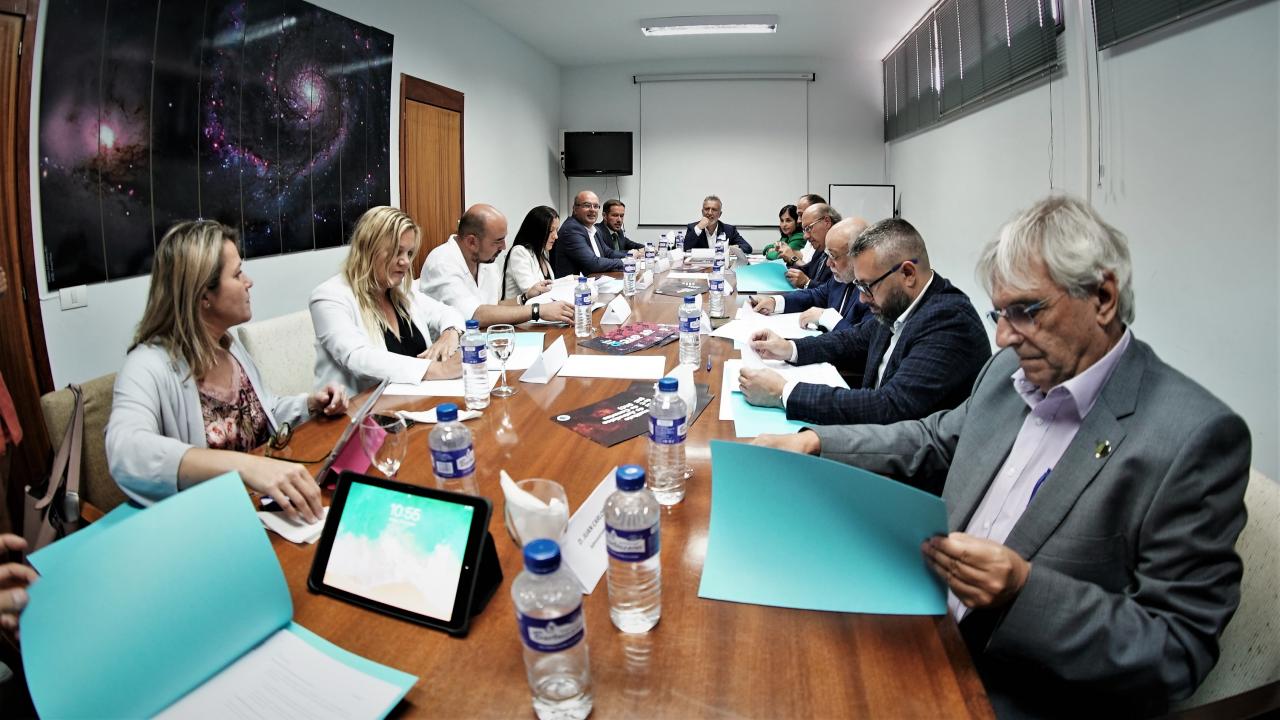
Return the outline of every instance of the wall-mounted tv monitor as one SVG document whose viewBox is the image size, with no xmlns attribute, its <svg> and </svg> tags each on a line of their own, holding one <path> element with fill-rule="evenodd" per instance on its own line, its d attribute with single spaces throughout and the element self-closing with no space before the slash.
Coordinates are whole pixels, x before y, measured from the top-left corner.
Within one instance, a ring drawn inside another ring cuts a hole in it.
<svg viewBox="0 0 1280 720">
<path fill-rule="evenodd" d="M 632 132 L 564 132 L 564 174 L 568 177 L 606 175 L 632 175 Z"/>
</svg>

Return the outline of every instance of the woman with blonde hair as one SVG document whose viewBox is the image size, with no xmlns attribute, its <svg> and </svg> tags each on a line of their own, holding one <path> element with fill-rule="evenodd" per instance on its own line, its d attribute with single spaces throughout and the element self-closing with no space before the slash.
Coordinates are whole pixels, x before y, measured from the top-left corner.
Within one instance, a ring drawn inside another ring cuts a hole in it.
<svg viewBox="0 0 1280 720">
<path fill-rule="evenodd" d="M 294 424 L 319 411 L 332 416 L 346 412 L 347 393 L 334 384 L 308 395 L 276 397 L 263 383 L 257 367 L 229 329 L 252 318 L 249 292 L 254 282 L 243 272 L 236 231 L 213 220 L 179 222 L 166 233 L 156 249 L 145 311 L 124 364 L 115 381 L 112 410 L 106 433 L 106 449 L 111 475 L 132 499 L 143 504 L 154 503 L 194 484 L 230 471 L 238 471 L 246 486 L 275 500 L 289 514 L 313 523 L 322 510 L 318 486 L 303 465 L 244 453 L 266 441 L 285 423 Z"/>
<path fill-rule="evenodd" d="M 396 208 L 382 206 L 369 209 L 358 221 L 352 235 L 350 250 L 340 272 L 314 288 L 309 305 L 317 339 L 316 383 L 338 382 L 354 393 L 387 379 L 400 382 L 461 377 L 462 368 L 458 345 L 466 321 L 457 311 L 415 289 L 412 276 L 412 261 L 420 246 L 420 229 L 407 214 Z"/>
</svg>

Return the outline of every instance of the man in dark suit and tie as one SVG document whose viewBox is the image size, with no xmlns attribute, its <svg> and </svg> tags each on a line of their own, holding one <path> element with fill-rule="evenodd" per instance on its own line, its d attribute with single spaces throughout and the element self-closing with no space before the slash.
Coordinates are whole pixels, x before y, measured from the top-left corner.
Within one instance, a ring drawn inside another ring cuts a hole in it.
<svg viewBox="0 0 1280 720">
<path fill-rule="evenodd" d="M 830 278 L 830 271 L 827 265 L 827 256 L 825 251 L 826 235 L 834 225 L 842 220 L 840 213 L 826 203 L 813 203 L 800 213 L 800 222 L 803 233 L 810 246 L 814 251 L 808 263 L 801 264 L 801 257 L 799 253 L 784 246 L 779 255 L 789 267 L 785 274 L 786 280 L 795 288 L 804 289 L 823 284 Z M 864 220 L 863 230 L 866 224 Z"/>
<path fill-rule="evenodd" d="M 948 602 L 999 717 L 1146 717 L 1162 713 L 1170 701 L 1189 697 L 1217 662 L 1219 638 L 1239 603 L 1242 565 L 1233 547 L 1246 520 L 1243 500 L 1251 458 L 1250 432 L 1242 419 L 1201 386 L 1165 363 L 1128 328 L 1135 317 L 1131 261 L 1126 239 L 1080 200 L 1058 196 L 1041 201 L 1009 222 L 981 253 L 978 272 L 992 299 L 997 344 L 1004 348 L 986 365 L 967 400 L 953 410 L 898 424 L 811 427 L 793 435 L 762 436 L 757 443 L 825 456 L 929 488 L 941 476 L 951 533 L 924 541 L 921 552 L 949 589 Z"/>
<path fill-rule="evenodd" d="M 779 313 L 802 313 L 798 323 L 802 326 L 813 324 L 826 331 L 857 324 L 870 313 L 868 309 L 860 300 L 858 291 L 849 283 L 842 281 L 831 273 L 828 249 L 834 242 L 838 246 L 830 251 L 843 256 L 859 234 L 867 228 L 867 222 L 861 218 L 850 218 L 842 221 L 837 219 L 836 224 L 822 223 L 814 227 L 809 240 L 815 251 L 812 260 L 821 260 L 825 274 L 818 274 L 812 281 L 805 275 L 805 281 L 799 290 L 773 295 L 752 295 L 750 301 L 753 310 L 764 315 Z M 838 213 L 831 209 L 830 213 L 838 218 Z M 793 270 L 788 270 L 788 279 Z"/>
<path fill-rule="evenodd" d="M 862 386 L 851 390 L 819 384 L 788 382 L 778 372 L 767 369 L 742 369 L 740 383 L 747 401 L 755 405 L 785 407 L 787 418 L 821 424 L 856 423 L 886 423 L 924 417 L 938 410 L 953 408 L 966 397 L 976 375 L 991 353 L 988 337 L 967 295 L 932 270 L 924 242 L 914 227 L 904 220 L 893 218 L 879 222 L 861 233 L 844 256 L 829 255 L 834 275 L 854 286 L 878 322 L 868 322 L 816 337 L 789 341 L 766 329 L 752 337 L 752 349 L 765 358 L 803 364 L 830 362 L 850 373 L 862 373 Z"/>
<path fill-rule="evenodd" d="M 597 237 L 603 237 L 606 244 L 616 252 L 625 253 L 635 250 L 643 250 L 644 246 L 632 240 L 626 236 L 624 228 L 625 212 L 626 208 L 622 201 L 617 199 L 610 199 L 603 204 L 603 219 L 597 226 Z"/>
<path fill-rule="evenodd" d="M 564 220 L 560 226 L 551 259 L 555 276 L 599 273 L 619 271 L 623 269 L 623 258 L 626 254 L 610 247 L 596 224 L 600 208 L 598 197 L 594 192 L 584 190 L 575 197 L 572 216 Z"/>
<path fill-rule="evenodd" d="M 716 195 L 710 195 L 703 199 L 702 218 L 695 223 L 688 224 L 684 230 L 683 249 L 687 251 L 698 248 L 710 248 L 714 246 L 713 240 L 721 234 L 725 236 L 728 244 L 738 246 L 744 253 L 749 254 L 753 251 L 751 245 L 745 240 L 734 226 L 720 221 L 723 205 Z"/>
</svg>

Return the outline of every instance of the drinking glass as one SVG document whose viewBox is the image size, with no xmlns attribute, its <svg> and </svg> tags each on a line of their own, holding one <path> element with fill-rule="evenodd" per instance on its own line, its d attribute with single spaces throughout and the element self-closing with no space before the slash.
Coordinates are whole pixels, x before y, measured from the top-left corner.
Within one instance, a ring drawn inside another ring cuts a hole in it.
<svg viewBox="0 0 1280 720">
<path fill-rule="evenodd" d="M 507 497 L 504 503 L 504 519 L 510 537 L 522 547 L 533 539 L 547 538 L 559 541 L 567 526 L 569 514 L 566 495 L 562 486 L 555 481 L 543 479 L 526 479 L 515 483 L 520 490 L 537 499 L 531 504 Z"/>
<path fill-rule="evenodd" d="M 509 397 L 516 393 L 516 389 L 508 384 L 506 370 L 506 365 L 515 347 L 515 334 L 514 327 L 509 324 L 497 324 L 489 327 L 486 337 L 486 343 L 490 354 L 498 358 L 501 364 L 501 381 L 499 386 L 492 389 L 491 394 L 498 397 Z"/>
<path fill-rule="evenodd" d="M 365 453 L 380 472 L 388 478 L 393 478 L 404 460 L 408 445 L 408 426 L 404 419 L 397 416 L 381 415 L 372 415 L 365 418 L 360 427 L 360 440 Z"/>
</svg>

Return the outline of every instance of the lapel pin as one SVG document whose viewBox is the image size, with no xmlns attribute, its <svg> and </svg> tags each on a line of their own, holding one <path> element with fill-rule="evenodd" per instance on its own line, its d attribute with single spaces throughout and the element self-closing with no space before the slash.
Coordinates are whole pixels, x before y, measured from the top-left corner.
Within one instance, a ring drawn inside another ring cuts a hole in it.
<svg viewBox="0 0 1280 720">
<path fill-rule="evenodd" d="M 1109 441 L 1103 440 L 1098 443 L 1095 448 L 1095 458 L 1100 459 L 1110 455 L 1112 447 Z"/>
</svg>

